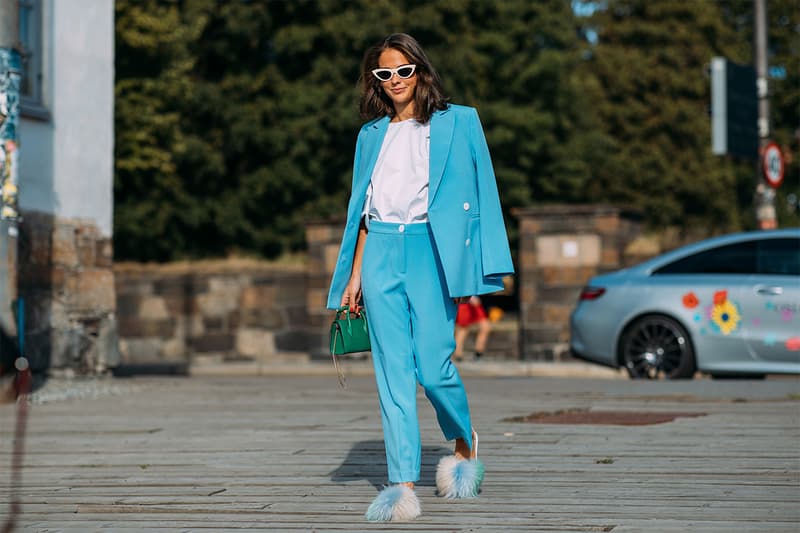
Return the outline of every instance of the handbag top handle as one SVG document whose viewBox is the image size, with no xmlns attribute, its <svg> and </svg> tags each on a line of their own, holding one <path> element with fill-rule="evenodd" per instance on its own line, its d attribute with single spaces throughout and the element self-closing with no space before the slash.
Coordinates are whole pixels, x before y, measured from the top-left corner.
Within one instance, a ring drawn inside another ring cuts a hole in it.
<svg viewBox="0 0 800 533">
<path fill-rule="evenodd" d="M 348 330 L 348 334 L 352 334 L 352 329 L 351 314 L 349 311 L 349 306 L 342 306 L 336 310 L 336 315 L 338 319 L 342 313 L 346 313 L 347 326 Z M 367 331 L 366 321 L 362 321 L 362 325 L 365 332 Z M 363 314 L 366 318 L 366 311 L 362 308 L 359 314 Z"/>
</svg>

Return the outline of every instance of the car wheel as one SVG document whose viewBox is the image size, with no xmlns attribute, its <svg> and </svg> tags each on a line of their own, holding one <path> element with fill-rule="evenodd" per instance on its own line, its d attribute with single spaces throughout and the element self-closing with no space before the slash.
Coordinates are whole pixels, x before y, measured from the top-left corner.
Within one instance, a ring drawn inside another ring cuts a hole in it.
<svg viewBox="0 0 800 533">
<path fill-rule="evenodd" d="M 664 316 L 652 315 L 640 318 L 627 328 L 621 338 L 620 353 L 621 363 L 633 379 L 657 379 L 663 377 L 669 379 L 682 379 L 691 378 L 695 372 L 695 358 L 691 340 L 687 332 L 677 321 Z"/>
</svg>

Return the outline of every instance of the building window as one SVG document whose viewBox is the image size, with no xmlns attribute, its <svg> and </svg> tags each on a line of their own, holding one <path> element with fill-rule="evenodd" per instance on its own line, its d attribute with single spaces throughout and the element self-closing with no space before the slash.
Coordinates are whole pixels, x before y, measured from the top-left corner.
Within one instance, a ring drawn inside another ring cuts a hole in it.
<svg viewBox="0 0 800 533">
<path fill-rule="evenodd" d="M 24 116 L 43 118 L 47 118 L 48 114 L 45 108 L 42 89 L 43 67 L 42 11 L 42 0 L 19 0 L 19 34 L 22 69 L 20 84 L 20 95 L 21 111 Z"/>
</svg>

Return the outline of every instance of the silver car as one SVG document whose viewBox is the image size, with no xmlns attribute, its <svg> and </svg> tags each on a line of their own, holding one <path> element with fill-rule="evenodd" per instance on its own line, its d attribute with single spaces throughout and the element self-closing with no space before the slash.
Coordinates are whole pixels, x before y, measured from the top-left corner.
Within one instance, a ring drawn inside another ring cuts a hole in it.
<svg viewBox="0 0 800 533">
<path fill-rule="evenodd" d="M 718 377 L 738 376 L 759 377 L 775 373 L 800 373 L 800 228 L 726 235 L 698 242 L 664 254 L 633 267 L 592 278 L 582 292 L 570 319 L 571 331 L 570 346 L 573 356 L 612 367 L 624 367 L 632 378 L 691 378 L 697 370 Z"/>
</svg>

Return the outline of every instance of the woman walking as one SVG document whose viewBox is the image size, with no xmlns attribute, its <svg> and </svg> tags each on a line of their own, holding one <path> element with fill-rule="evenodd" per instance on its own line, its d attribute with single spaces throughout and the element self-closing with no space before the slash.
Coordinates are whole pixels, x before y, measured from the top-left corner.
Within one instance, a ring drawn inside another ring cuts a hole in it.
<svg viewBox="0 0 800 533">
<path fill-rule="evenodd" d="M 513 270 L 493 169 L 480 121 L 474 108 L 449 104 L 443 94 L 440 79 L 418 42 L 407 34 L 392 34 L 365 52 L 362 73 L 361 113 L 368 121 L 360 130 L 356 146 L 352 190 L 347 215 L 347 221 L 327 303 L 329 309 L 347 306 L 356 313 L 362 300 L 369 313 L 369 331 L 380 403 L 390 485 L 379 494 L 367 510 L 366 518 L 377 521 L 411 520 L 422 512 L 413 486 L 420 476 L 421 446 L 416 401 L 416 387 L 419 382 L 434 407 L 444 438 L 455 441 L 455 454 L 441 459 L 436 472 L 438 494 L 450 498 L 475 497 L 483 477 L 483 466 L 477 458 L 478 436 L 472 427 L 466 393 L 457 370 L 450 360 L 455 344 L 453 331 L 458 300 L 503 289 L 502 278 Z"/>
</svg>

